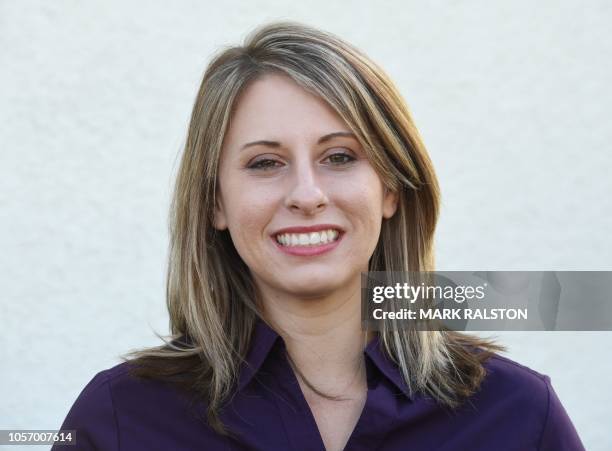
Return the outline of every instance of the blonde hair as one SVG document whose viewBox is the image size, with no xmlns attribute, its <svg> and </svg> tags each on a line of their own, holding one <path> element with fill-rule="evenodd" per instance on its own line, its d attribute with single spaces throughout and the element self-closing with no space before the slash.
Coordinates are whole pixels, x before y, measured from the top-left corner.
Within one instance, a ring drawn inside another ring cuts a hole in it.
<svg viewBox="0 0 612 451">
<path fill-rule="evenodd" d="M 386 188 L 400 194 L 396 214 L 383 222 L 378 243 L 369 263 L 369 271 L 433 271 L 433 239 L 439 210 L 439 188 L 431 161 L 400 93 L 381 69 L 358 50 L 334 35 L 297 23 L 283 22 L 269 24 L 253 32 L 242 46 L 228 48 L 214 58 L 205 72 L 193 109 L 186 143 L 177 176 L 170 214 L 170 248 L 167 278 L 167 302 L 173 341 L 157 347 L 131 353 L 134 375 L 175 382 L 208 402 L 207 421 L 218 433 L 228 433 L 219 418 L 220 409 L 235 387 L 240 366 L 248 351 L 252 332 L 259 314 L 256 290 L 248 268 L 239 256 L 227 231 L 218 231 L 213 226 L 217 187 L 218 164 L 224 138 L 238 97 L 249 83 L 265 74 L 276 73 L 287 75 L 302 87 L 325 100 L 355 133 Z M 482 362 L 501 347 L 489 341 L 453 331 L 420 331 L 404 329 L 388 323 L 379 333 L 384 351 L 397 364 L 410 391 L 423 393 L 450 407 L 455 407 L 477 389 L 485 374 Z M 178 343 L 177 338 L 187 336 L 189 343 Z"/>
</svg>

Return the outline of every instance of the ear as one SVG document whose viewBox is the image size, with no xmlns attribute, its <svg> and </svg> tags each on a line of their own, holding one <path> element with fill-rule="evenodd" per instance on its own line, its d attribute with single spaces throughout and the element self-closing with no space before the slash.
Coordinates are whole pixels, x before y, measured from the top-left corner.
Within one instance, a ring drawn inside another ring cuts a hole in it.
<svg viewBox="0 0 612 451">
<path fill-rule="evenodd" d="M 399 194 L 395 191 L 391 191 L 385 186 L 383 196 L 383 218 L 387 219 L 391 218 L 397 210 L 399 202 Z"/>
<path fill-rule="evenodd" d="M 213 227 L 218 230 L 223 230 L 227 229 L 227 218 L 225 213 L 225 209 L 223 205 L 222 199 L 218 196 L 215 203 L 214 222 Z"/>
</svg>

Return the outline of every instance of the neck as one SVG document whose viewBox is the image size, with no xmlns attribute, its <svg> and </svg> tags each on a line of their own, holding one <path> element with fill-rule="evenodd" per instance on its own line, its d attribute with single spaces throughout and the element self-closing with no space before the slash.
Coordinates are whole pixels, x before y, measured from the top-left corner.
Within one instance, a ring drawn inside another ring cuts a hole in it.
<svg viewBox="0 0 612 451">
<path fill-rule="evenodd" d="M 334 293 L 319 297 L 299 298 L 266 291 L 262 291 L 264 317 L 284 339 L 287 350 L 293 362 L 306 379 L 319 390 L 329 394 L 341 395 L 343 390 L 350 391 L 365 388 L 365 371 L 363 351 L 365 346 L 375 335 L 371 330 L 368 334 L 361 329 L 360 292 L 361 288 L 359 278 L 350 287 L 341 289 L 342 294 Z"/>
</svg>

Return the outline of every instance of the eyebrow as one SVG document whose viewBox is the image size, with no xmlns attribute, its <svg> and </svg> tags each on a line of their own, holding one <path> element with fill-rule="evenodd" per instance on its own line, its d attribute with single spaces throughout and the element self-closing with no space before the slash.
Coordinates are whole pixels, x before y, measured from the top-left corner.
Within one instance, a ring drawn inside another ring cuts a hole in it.
<svg viewBox="0 0 612 451">
<path fill-rule="evenodd" d="M 319 138 L 316 144 L 321 144 L 331 140 L 338 137 L 345 137 L 352 138 L 357 140 L 357 137 L 351 132 L 340 131 L 327 134 Z M 261 145 L 274 148 L 277 148 L 281 146 L 281 143 L 277 141 L 263 140 L 258 140 L 256 141 L 248 142 L 241 147 L 241 150 L 252 146 Z"/>
</svg>

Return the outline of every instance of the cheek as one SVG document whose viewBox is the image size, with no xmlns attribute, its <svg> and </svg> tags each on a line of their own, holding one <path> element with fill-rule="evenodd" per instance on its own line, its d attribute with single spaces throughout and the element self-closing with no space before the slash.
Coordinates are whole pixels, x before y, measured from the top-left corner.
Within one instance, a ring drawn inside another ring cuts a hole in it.
<svg viewBox="0 0 612 451">
<path fill-rule="evenodd" d="M 237 189 L 232 193 L 232 197 L 227 204 L 231 206 L 228 212 L 228 219 L 229 223 L 228 227 L 233 238 L 242 241 L 246 241 L 262 234 L 266 231 L 265 227 L 270 222 L 272 213 L 274 206 L 274 199 L 270 196 L 257 190 L 241 189 Z"/>
<path fill-rule="evenodd" d="M 382 183 L 371 167 L 369 167 L 337 187 L 337 198 L 351 214 L 367 227 L 380 222 L 382 217 L 383 193 Z"/>
</svg>

